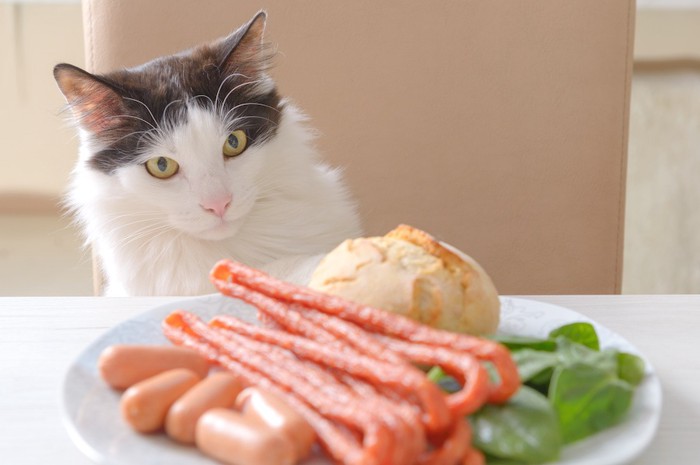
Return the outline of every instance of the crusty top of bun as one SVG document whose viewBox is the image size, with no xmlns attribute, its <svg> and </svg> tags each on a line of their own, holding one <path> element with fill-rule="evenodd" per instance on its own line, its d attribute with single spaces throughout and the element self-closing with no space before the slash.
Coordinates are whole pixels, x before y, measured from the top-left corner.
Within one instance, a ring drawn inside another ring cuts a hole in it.
<svg viewBox="0 0 700 465">
<path fill-rule="evenodd" d="M 457 251 L 450 250 L 424 231 L 405 225 L 401 225 L 384 236 L 346 240 L 324 258 L 314 272 L 309 287 L 364 304 L 393 311 L 439 328 L 473 334 L 485 334 L 494 332 L 499 323 L 500 303 L 496 290 L 487 274 L 473 259 Z"/>
<path fill-rule="evenodd" d="M 398 239 L 411 243 L 420 247 L 427 253 L 441 260 L 448 269 L 453 270 L 460 269 L 465 272 L 469 271 L 469 267 L 463 258 L 448 249 L 439 242 L 432 236 L 424 231 L 402 223 L 383 237 Z"/>
</svg>

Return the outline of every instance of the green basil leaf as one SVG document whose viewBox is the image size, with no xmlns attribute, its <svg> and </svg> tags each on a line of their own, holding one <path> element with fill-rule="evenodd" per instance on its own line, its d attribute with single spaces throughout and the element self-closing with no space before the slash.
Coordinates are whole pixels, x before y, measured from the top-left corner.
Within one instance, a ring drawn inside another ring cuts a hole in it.
<svg viewBox="0 0 700 465">
<path fill-rule="evenodd" d="M 473 428 L 473 441 L 475 446 L 490 456 L 532 464 L 547 462 L 556 459 L 559 455 L 562 441 L 556 412 L 545 396 L 526 386 L 522 386 L 516 394 L 504 406 L 487 405 L 470 417 Z"/>
<path fill-rule="evenodd" d="M 622 352 L 617 353 L 618 373 L 619 378 L 629 383 L 633 386 L 639 385 L 645 376 L 645 363 L 641 358 L 633 354 Z"/>
<path fill-rule="evenodd" d="M 462 389 L 462 385 L 454 378 L 449 375 L 439 366 L 433 366 L 428 372 L 426 376 L 431 381 L 435 383 L 444 391 L 449 393 L 453 393 L 458 391 Z"/>
<path fill-rule="evenodd" d="M 529 380 L 526 384 L 546 396 L 548 393 L 549 386 L 552 375 L 553 376 L 554 366 L 543 371 L 535 376 Z"/>
<path fill-rule="evenodd" d="M 499 334 L 492 336 L 492 339 L 506 346 L 510 351 L 517 351 L 523 349 L 530 349 L 544 351 L 554 351 L 556 348 L 556 344 L 554 341 L 547 339 L 541 339 L 523 336 L 503 334 Z"/>
<path fill-rule="evenodd" d="M 550 339 L 557 339 L 560 335 L 574 342 L 585 346 L 596 351 L 600 350 L 599 340 L 595 329 L 591 323 L 579 322 L 565 325 L 551 331 L 549 335 Z"/>
<path fill-rule="evenodd" d="M 426 375 L 429 380 L 435 383 L 437 383 L 443 378 L 447 376 L 448 376 L 441 367 L 436 365 L 431 368 Z"/>
<path fill-rule="evenodd" d="M 525 462 L 513 460 L 499 458 L 486 455 L 485 457 L 487 465 L 527 465 Z"/>
<path fill-rule="evenodd" d="M 582 439 L 620 422 L 629 409 L 633 395 L 633 389 L 630 384 L 617 378 L 616 373 L 612 373 L 607 369 L 585 363 L 575 363 L 570 365 L 557 367 L 554 372 L 550 385 L 549 398 L 556 411 L 561 427 L 561 433 L 565 444 Z"/>
<path fill-rule="evenodd" d="M 572 341 L 564 336 L 560 336 L 556 338 L 557 348 L 557 354 L 562 364 L 566 366 L 579 363 L 583 363 L 597 367 L 611 374 L 617 374 L 618 367 L 617 364 L 617 352 L 610 350 L 599 352 Z"/>
<path fill-rule="evenodd" d="M 512 354 L 512 358 L 516 362 L 521 379 L 523 383 L 531 380 L 551 368 L 555 367 L 559 363 L 559 358 L 557 354 L 553 352 L 547 352 L 528 349 L 522 349 Z M 544 384 L 550 380 L 546 379 L 543 380 L 540 378 L 537 384 Z"/>
</svg>

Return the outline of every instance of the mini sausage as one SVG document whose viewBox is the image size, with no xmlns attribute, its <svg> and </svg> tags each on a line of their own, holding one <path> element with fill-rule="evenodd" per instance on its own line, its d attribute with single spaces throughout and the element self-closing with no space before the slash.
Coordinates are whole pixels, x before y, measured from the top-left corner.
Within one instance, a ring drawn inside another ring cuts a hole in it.
<svg viewBox="0 0 700 465">
<path fill-rule="evenodd" d="M 202 452 L 229 465 L 292 465 L 296 463 L 294 447 L 288 438 L 257 421 L 233 410 L 220 408 L 215 408 L 202 415 L 196 425 L 196 444 Z"/>
<path fill-rule="evenodd" d="M 244 389 L 236 400 L 236 406 L 246 416 L 257 420 L 286 436 L 294 445 L 297 459 L 301 460 L 309 454 L 316 438 L 315 432 L 303 417 L 278 397 L 266 391 L 256 387 L 252 387 Z"/>
<path fill-rule="evenodd" d="M 209 362 L 198 353 L 188 348 L 173 346 L 134 345 L 114 345 L 107 348 L 101 353 L 98 363 L 100 374 L 104 381 L 115 389 L 125 389 L 136 383 L 168 370 L 178 368 L 185 368 L 191 370 L 201 377 L 205 377 L 209 369 Z"/>
<path fill-rule="evenodd" d="M 218 372 L 212 374 L 197 384 L 174 403 L 166 415 L 165 426 L 166 433 L 172 438 L 182 443 L 191 444 L 195 443 L 195 429 L 197 421 L 201 415 L 210 409 L 218 407 L 233 407 L 236 398 L 243 388 L 241 384 L 235 376 L 226 372 Z"/>
<path fill-rule="evenodd" d="M 164 372 L 133 385 L 122 394 L 121 405 L 121 412 L 124 419 L 138 432 L 147 433 L 158 431 L 163 427 L 168 410 L 174 402 L 192 387 L 200 381 L 199 375 L 187 369 L 178 368 Z"/>
</svg>

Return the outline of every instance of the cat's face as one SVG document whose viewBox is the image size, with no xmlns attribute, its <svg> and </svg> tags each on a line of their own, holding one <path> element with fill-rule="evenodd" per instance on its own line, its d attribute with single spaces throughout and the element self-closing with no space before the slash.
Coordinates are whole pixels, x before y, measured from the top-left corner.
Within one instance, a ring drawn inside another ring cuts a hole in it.
<svg viewBox="0 0 700 465">
<path fill-rule="evenodd" d="M 54 74 L 80 128 L 85 147 L 83 167 L 102 177 L 110 192 L 139 203 L 143 222 L 160 221 L 181 232 L 205 239 L 223 239 L 234 234 L 260 194 L 257 179 L 268 161 L 271 141 L 276 138 L 283 108 L 273 82 L 265 73 L 268 59 L 262 40 L 266 15 L 258 14 L 253 20 L 225 39 L 176 55 L 158 59 L 136 68 L 95 76 L 70 65 L 57 65 Z"/>
</svg>

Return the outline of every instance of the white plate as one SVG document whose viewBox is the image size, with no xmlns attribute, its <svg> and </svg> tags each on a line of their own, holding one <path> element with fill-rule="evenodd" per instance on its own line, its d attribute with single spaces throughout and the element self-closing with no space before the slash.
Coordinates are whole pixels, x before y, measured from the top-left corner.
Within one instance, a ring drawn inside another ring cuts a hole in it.
<svg viewBox="0 0 700 465">
<path fill-rule="evenodd" d="M 141 435 L 132 431 L 121 419 L 119 413 L 119 393 L 107 387 L 98 375 L 96 366 L 99 355 L 104 348 L 115 343 L 168 343 L 160 330 L 161 320 L 173 310 L 180 309 L 191 311 L 206 319 L 217 314 L 231 314 L 252 322 L 256 320 L 253 308 L 239 301 L 217 295 L 209 295 L 172 303 L 152 309 L 115 327 L 89 346 L 71 365 L 64 380 L 63 395 L 65 419 L 72 438 L 83 452 L 99 463 L 118 465 L 142 465 L 160 463 L 172 465 L 210 465 L 215 463 L 198 453 L 194 448 L 181 446 L 161 435 Z M 661 411 L 661 390 L 659 381 L 647 360 L 647 376 L 637 389 L 632 407 L 626 420 L 622 424 L 565 448 L 557 465 L 621 465 L 633 460 L 648 446 L 656 431 Z M 637 350 L 620 336 L 576 312 L 554 305 L 517 298 L 502 298 L 502 323 L 498 331 L 526 336 L 545 337 L 551 329 L 567 323 L 585 321 L 594 323 L 603 348 L 612 347 L 639 354 Z M 329 461 L 319 457 L 306 461 L 305 465 L 328 465 Z"/>
</svg>

